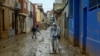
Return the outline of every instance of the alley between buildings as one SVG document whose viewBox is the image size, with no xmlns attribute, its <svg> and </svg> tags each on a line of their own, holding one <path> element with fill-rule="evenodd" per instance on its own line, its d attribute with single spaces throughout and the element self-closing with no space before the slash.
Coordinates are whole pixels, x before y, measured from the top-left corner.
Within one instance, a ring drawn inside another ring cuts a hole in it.
<svg viewBox="0 0 100 56">
<path fill-rule="evenodd" d="M 61 40 L 59 42 L 59 47 L 60 51 L 56 53 L 53 53 L 52 50 L 52 45 L 51 41 L 50 32 L 49 33 L 50 29 L 49 27 L 47 30 L 43 30 L 42 29 L 41 34 L 37 33 L 37 39 L 32 39 L 32 33 L 25 34 L 21 36 L 17 36 L 17 37 L 11 39 L 4 42 L 0 42 L 0 45 L 2 43 L 3 44 L 3 48 L 1 49 L 0 50 L 0 56 L 83 56 L 80 54 L 80 50 L 79 52 L 78 48 L 73 47 L 66 42 L 68 41 L 63 39 L 65 38 L 61 38 Z"/>
</svg>

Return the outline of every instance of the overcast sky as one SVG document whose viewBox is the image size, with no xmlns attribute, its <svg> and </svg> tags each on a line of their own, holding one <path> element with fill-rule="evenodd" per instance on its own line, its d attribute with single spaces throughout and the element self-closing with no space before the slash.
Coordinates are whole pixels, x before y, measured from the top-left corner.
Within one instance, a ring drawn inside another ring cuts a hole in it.
<svg viewBox="0 0 100 56">
<path fill-rule="evenodd" d="M 43 4 L 43 8 L 45 12 L 49 10 L 52 10 L 53 8 L 53 6 L 54 0 L 29 0 L 33 3 L 42 3 Z"/>
</svg>

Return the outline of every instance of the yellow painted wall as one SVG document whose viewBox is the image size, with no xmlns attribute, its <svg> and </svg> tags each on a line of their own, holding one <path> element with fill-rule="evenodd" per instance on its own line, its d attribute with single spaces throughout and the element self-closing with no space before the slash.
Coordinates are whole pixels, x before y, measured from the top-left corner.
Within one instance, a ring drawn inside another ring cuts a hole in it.
<svg viewBox="0 0 100 56">
<path fill-rule="evenodd" d="M 1 10 L 4 9 L 4 26 L 5 30 L 4 31 L 1 29 L 0 32 L 0 36 L 1 34 L 0 38 L 3 39 L 7 39 L 8 38 L 8 34 L 9 24 L 9 14 L 8 10 L 10 10 L 6 7 L 3 6 L 0 8 Z M 2 29 L 3 27 L 3 23 L 2 25 L 3 21 L 2 23 L 3 19 L 2 17 L 0 19 L 1 23 L 1 27 Z M 8 0 L 6 0 L 4 5 L 8 5 Z M 1 15 L 3 15 L 2 12 Z"/>
<path fill-rule="evenodd" d="M 13 9 L 12 11 L 12 9 L 16 8 L 13 6 L 15 6 L 15 2 L 17 1 L 13 0 L 8 0 L 9 4 L 8 2 L 10 8 L 13 8 L 8 10 L 10 11 L 8 11 L 9 13 L 9 20 L 10 24 L 9 22 L 9 27 L 12 28 L 12 19 L 13 19 L 15 18 L 11 18 L 15 16 L 11 15 L 15 13 Z"/>
<path fill-rule="evenodd" d="M 37 22 L 41 22 L 41 14 L 40 10 L 39 10 L 37 5 L 35 6 L 36 8 L 36 20 Z"/>
<path fill-rule="evenodd" d="M 2 12 L 2 8 L 4 11 L 4 26 L 5 30 L 4 31 L 2 30 L 3 26 L 2 21 L 2 16 L 0 19 L 1 24 L 0 29 L 1 27 L 0 34 L 0 39 L 8 39 L 9 35 L 8 37 L 10 27 L 12 26 L 12 12 L 15 12 L 8 7 L 12 7 L 14 6 L 11 6 L 15 4 L 11 2 L 14 0 L 5 0 L 5 2 L 6 3 L 2 4 L 6 6 L 3 6 L 0 8 Z M 0 14 L 3 15 L 1 12 Z"/>
</svg>

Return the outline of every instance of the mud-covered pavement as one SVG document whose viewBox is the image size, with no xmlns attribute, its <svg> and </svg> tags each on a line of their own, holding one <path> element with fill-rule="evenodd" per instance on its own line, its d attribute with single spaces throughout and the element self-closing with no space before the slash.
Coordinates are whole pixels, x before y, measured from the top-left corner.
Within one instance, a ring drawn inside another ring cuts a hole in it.
<svg viewBox="0 0 100 56">
<path fill-rule="evenodd" d="M 81 55 L 79 50 L 77 49 L 79 48 L 75 48 L 67 43 L 67 41 L 62 38 L 59 42 L 59 50 L 57 54 L 52 53 L 52 48 L 51 39 L 49 31 L 49 27 L 47 30 L 43 30 L 42 29 L 41 34 L 37 33 L 37 39 L 32 39 L 32 33 L 27 34 L 22 36 L 17 37 L 19 38 L 16 37 L 7 41 L 1 42 L 0 44 L 3 44 L 4 45 L 3 48 L 0 49 L 0 56 L 84 56 L 82 55 Z"/>
</svg>

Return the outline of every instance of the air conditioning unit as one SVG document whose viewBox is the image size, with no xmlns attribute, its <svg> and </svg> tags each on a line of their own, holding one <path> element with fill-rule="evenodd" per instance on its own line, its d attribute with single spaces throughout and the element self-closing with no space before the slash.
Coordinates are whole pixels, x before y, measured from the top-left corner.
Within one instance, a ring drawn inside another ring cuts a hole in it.
<svg viewBox="0 0 100 56">
<path fill-rule="evenodd" d="M 3 3 L 1 4 L 5 3 L 5 0 L 0 0 L 0 3 Z"/>
</svg>

